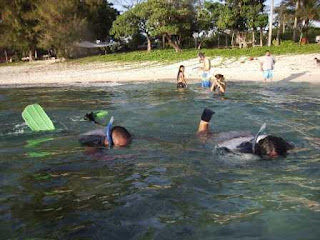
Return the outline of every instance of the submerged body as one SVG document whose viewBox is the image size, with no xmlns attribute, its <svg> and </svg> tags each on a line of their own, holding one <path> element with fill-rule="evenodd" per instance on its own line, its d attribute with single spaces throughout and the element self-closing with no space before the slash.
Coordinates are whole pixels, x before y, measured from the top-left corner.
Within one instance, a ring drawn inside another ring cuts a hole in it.
<svg viewBox="0 0 320 240">
<path fill-rule="evenodd" d="M 214 136 L 217 144 L 218 148 L 224 149 L 229 152 L 248 153 L 255 154 L 261 156 L 276 157 L 281 156 L 285 156 L 287 153 L 287 151 L 295 147 L 280 137 L 269 135 L 263 135 L 261 134 L 265 128 L 265 124 L 261 127 L 259 131 L 255 136 L 247 132 L 235 132 L 223 133 L 216 136 L 209 134 L 209 123 L 214 112 L 209 109 L 204 109 L 201 118 L 198 129 L 198 135 L 208 137 Z"/>
</svg>

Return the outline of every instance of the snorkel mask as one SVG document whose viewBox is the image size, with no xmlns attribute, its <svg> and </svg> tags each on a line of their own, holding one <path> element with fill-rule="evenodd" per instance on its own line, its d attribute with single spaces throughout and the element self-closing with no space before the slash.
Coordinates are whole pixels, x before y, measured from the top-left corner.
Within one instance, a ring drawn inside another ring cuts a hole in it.
<svg viewBox="0 0 320 240">
<path fill-rule="evenodd" d="M 112 148 L 113 144 L 112 135 L 111 136 L 112 125 L 114 121 L 114 117 L 112 116 L 110 119 L 110 120 L 105 129 L 105 133 L 109 144 L 109 148 Z"/>
</svg>

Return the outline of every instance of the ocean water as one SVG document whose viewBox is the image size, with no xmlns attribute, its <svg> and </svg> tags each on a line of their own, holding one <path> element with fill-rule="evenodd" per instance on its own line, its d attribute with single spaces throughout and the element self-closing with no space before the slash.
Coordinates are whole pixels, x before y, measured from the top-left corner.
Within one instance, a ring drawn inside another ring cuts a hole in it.
<svg viewBox="0 0 320 240">
<path fill-rule="evenodd" d="M 0 119 L 1 123 L 0 138 L 0 239 L 206 239 L 319 239 L 320 233 L 320 154 L 320 101 L 319 97 L 320 85 L 301 83 L 282 82 L 270 84 L 256 83 L 238 83 L 230 82 L 224 100 L 192 84 L 188 90 L 177 91 L 173 83 L 130 84 L 110 86 L 104 85 L 81 87 L 0 89 Z M 265 160 L 253 156 L 224 154 L 217 151 L 214 140 L 203 141 L 195 135 L 204 106 L 212 109 L 217 113 L 212 117 L 211 132 L 216 133 L 232 131 L 248 131 L 255 134 L 263 123 L 267 123 L 267 133 L 280 136 L 295 144 L 295 149 L 285 158 Z M 115 119 L 115 125 L 125 126 L 135 137 L 129 147 L 117 149 L 88 149 L 78 144 L 78 135 L 100 127 L 82 120 L 85 113 L 100 109 L 107 110 Z M 52 132 L 32 133 L 24 123 L 21 114 L 25 106 L 34 103 L 39 103 L 54 122 L 56 130 Z"/>
</svg>

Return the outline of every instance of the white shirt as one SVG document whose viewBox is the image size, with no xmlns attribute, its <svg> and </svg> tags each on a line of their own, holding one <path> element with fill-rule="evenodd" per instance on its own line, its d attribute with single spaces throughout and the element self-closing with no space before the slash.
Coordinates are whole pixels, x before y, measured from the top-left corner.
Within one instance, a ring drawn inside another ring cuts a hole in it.
<svg viewBox="0 0 320 240">
<path fill-rule="evenodd" d="M 265 56 L 261 58 L 260 62 L 262 63 L 262 67 L 264 71 L 269 70 L 273 70 L 273 67 L 275 63 L 275 60 L 273 56 Z"/>
</svg>

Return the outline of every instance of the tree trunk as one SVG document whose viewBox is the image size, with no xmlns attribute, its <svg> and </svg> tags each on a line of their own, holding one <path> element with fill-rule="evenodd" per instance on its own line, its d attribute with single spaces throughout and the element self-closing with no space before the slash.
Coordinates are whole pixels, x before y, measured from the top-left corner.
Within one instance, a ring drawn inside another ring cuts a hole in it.
<svg viewBox="0 0 320 240">
<path fill-rule="evenodd" d="M 152 47 L 150 38 L 147 36 L 147 52 L 151 52 L 151 49 Z"/>
<path fill-rule="evenodd" d="M 167 40 L 169 45 L 174 48 L 176 52 L 181 52 L 182 51 L 180 47 L 178 46 L 180 45 L 178 45 L 172 41 L 169 35 L 167 34 L 165 34 L 165 36 Z"/>
<path fill-rule="evenodd" d="M 162 47 L 164 50 L 165 46 L 165 41 L 166 43 L 165 39 L 165 35 L 163 33 L 162 38 Z"/>
<path fill-rule="evenodd" d="M 37 51 L 36 49 L 34 52 L 34 59 L 36 60 L 38 58 Z"/>
<path fill-rule="evenodd" d="M 255 31 L 253 28 L 252 37 L 252 46 L 256 45 L 255 44 Z"/>
<path fill-rule="evenodd" d="M 226 47 L 228 47 L 228 33 L 227 35 L 226 33 L 225 38 Z"/>
<path fill-rule="evenodd" d="M 33 61 L 33 51 L 31 50 L 29 50 L 29 61 Z"/>
<path fill-rule="evenodd" d="M 218 49 L 220 46 L 220 34 L 218 32 L 218 40 L 217 38 L 218 42 Z"/>
<path fill-rule="evenodd" d="M 263 31 L 261 26 L 260 28 L 260 45 L 262 48 L 263 44 Z"/>
<path fill-rule="evenodd" d="M 231 45 L 233 49 L 234 46 L 234 32 L 232 32 Z"/>
<path fill-rule="evenodd" d="M 274 4 L 274 0 L 271 0 L 270 18 L 269 21 L 269 33 L 268 42 L 268 46 L 271 46 L 272 44 L 272 37 L 273 21 L 273 14 Z"/>
<path fill-rule="evenodd" d="M 197 47 L 198 50 L 200 50 L 202 45 L 202 41 L 201 40 Z"/>
<path fill-rule="evenodd" d="M 8 63 L 8 57 L 6 49 L 5 48 L 4 52 L 6 63 Z"/>
<path fill-rule="evenodd" d="M 297 25 L 298 19 L 296 15 L 294 19 L 293 31 L 293 35 L 292 40 L 295 41 L 296 41 Z M 296 1 L 295 14 L 299 8 L 300 2 L 300 0 L 296 0 Z"/>
<path fill-rule="evenodd" d="M 283 19 L 283 5 L 281 5 L 280 8 L 280 13 L 278 25 L 277 31 L 277 35 L 276 40 L 277 38 L 277 43 L 278 47 L 280 45 L 280 41 L 281 27 Z"/>
</svg>

